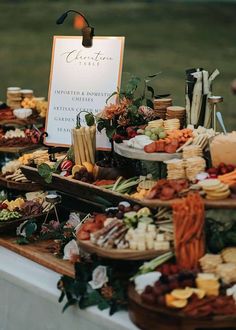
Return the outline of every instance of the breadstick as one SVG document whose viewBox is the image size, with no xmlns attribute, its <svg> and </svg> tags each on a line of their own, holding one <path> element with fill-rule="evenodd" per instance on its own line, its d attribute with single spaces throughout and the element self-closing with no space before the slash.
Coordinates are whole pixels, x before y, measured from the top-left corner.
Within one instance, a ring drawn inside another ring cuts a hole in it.
<svg viewBox="0 0 236 330">
<path fill-rule="evenodd" d="M 74 147 L 75 163 L 77 165 L 81 165 L 81 161 L 79 149 L 77 138 L 77 136 L 76 129 L 73 129 L 72 131 L 73 143 Z"/>
<path fill-rule="evenodd" d="M 91 128 L 87 127 L 85 129 L 85 134 L 87 145 L 88 150 L 89 154 L 89 158 L 91 163 L 94 164 L 94 159 L 93 148 L 92 141 L 90 133 L 90 129 Z"/>
<path fill-rule="evenodd" d="M 90 134 L 92 138 L 93 152 L 94 157 L 95 157 L 96 145 L 96 127 L 94 124 L 91 128 L 90 126 Z"/>
<path fill-rule="evenodd" d="M 82 134 L 81 129 L 83 128 L 78 128 L 80 129 L 76 129 L 77 136 L 77 140 L 79 148 L 80 155 L 81 161 L 82 163 L 86 161 L 85 152 L 84 150 L 84 146 Z"/>
<path fill-rule="evenodd" d="M 81 135 L 84 148 L 85 160 L 86 161 L 90 162 L 88 147 L 87 141 L 86 140 L 85 127 L 81 127 L 80 129 L 81 131 Z"/>
</svg>

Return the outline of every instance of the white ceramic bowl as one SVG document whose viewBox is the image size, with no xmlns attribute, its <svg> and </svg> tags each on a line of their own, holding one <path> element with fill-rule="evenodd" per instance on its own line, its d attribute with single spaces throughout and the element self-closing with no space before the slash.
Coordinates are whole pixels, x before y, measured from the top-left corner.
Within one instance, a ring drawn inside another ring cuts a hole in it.
<svg viewBox="0 0 236 330">
<path fill-rule="evenodd" d="M 19 109 L 15 109 L 13 112 L 13 113 L 15 116 L 16 117 L 19 119 L 25 119 L 32 115 L 32 109 L 29 109 L 21 108 Z"/>
</svg>

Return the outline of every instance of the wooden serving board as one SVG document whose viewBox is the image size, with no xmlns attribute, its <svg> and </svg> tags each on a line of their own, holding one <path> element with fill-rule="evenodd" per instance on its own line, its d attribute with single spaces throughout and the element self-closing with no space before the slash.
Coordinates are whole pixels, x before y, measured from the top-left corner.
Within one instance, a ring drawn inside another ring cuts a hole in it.
<svg viewBox="0 0 236 330">
<path fill-rule="evenodd" d="M 30 117 L 26 119 L 22 119 L 14 118 L 16 119 L 11 119 L 5 120 L 7 119 L 0 120 L 0 125 L 3 126 L 23 126 L 35 124 L 43 124 L 45 120 L 44 118 L 38 117 Z"/>
<path fill-rule="evenodd" d="M 181 199 L 176 199 L 165 201 L 158 199 L 144 199 L 140 200 L 132 198 L 130 196 L 111 191 L 107 189 L 93 185 L 93 184 L 86 183 L 67 177 L 63 177 L 57 174 L 53 174 L 52 183 L 46 184 L 42 177 L 38 173 L 38 169 L 28 166 L 22 166 L 21 169 L 24 174 L 28 179 L 33 181 L 38 182 L 43 186 L 45 186 L 51 189 L 55 189 L 77 197 L 80 196 L 84 199 L 95 201 L 99 198 L 103 198 L 105 200 L 110 202 L 113 206 L 124 200 L 128 201 L 134 204 L 138 204 L 152 208 L 163 207 L 171 208 L 171 205 L 175 202 L 181 201 Z M 236 209 L 236 199 L 227 198 L 229 199 L 215 201 L 209 200 L 204 199 L 205 207 L 209 209 L 214 208 Z"/>
<path fill-rule="evenodd" d="M 167 252 L 169 252 L 169 250 L 165 250 L 161 251 L 153 250 L 137 251 L 129 249 L 119 249 L 103 248 L 98 246 L 94 244 L 89 241 L 85 241 L 79 240 L 78 245 L 86 252 L 97 255 L 104 258 L 122 260 L 149 260 L 154 258 Z"/>
<path fill-rule="evenodd" d="M 40 147 L 39 145 L 33 144 L 29 144 L 31 145 L 21 146 L 4 147 L 0 147 L 0 152 L 7 153 L 23 154 L 24 153 L 28 151 L 36 149 Z"/>
<path fill-rule="evenodd" d="M 42 189 L 42 187 L 39 183 L 29 182 L 30 183 L 16 182 L 11 180 L 7 180 L 5 177 L 1 176 L 0 177 L 0 186 L 5 187 L 9 189 L 12 189 L 22 191 L 32 192 L 37 191 Z"/>
<path fill-rule="evenodd" d="M 53 241 L 51 240 L 44 241 L 40 241 L 26 245 L 20 245 L 16 243 L 16 237 L 10 237 L 6 236 L 0 238 L 0 246 L 2 246 L 41 265 L 54 271 L 60 274 L 69 276 L 74 278 L 74 267 L 69 261 L 63 260 L 54 256 L 50 251 L 49 253 L 49 247 L 53 245 Z"/>
<path fill-rule="evenodd" d="M 29 216 L 22 217 L 18 219 L 16 219 L 5 221 L 0 221 L 0 233 L 9 232 L 10 230 L 14 230 L 22 223 L 26 220 L 28 220 L 35 219 L 35 220 L 40 222 L 40 220 L 43 221 L 43 220 L 46 215 L 46 213 L 41 213 L 41 214 Z"/>
<path fill-rule="evenodd" d="M 157 161 L 162 162 L 176 158 L 178 158 L 178 159 L 182 158 L 182 153 L 171 153 L 173 154 L 167 153 L 147 153 L 143 150 L 141 150 L 129 147 L 124 143 L 118 143 L 114 142 L 114 151 L 118 154 L 124 157 L 134 159 L 149 161 Z"/>
<path fill-rule="evenodd" d="M 224 316 L 218 316 L 199 318 L 194 318 L 187 316 L 183 313 L 177 310 L 172 310 L 167 308 L 150 305 L 143 303 L 140 296 L 135 290 L 133 285 L 130 285 L 128 290 L 129 308 L 128 306 L 129 315 L 132 321 L 139 327 L 143 330 L 149 330 L 153 329 L 164 330 L 184 330 L 217 329 L 221 330 L 225 329 L 235 329 L 236 323 L 236 315 Z"/>
</svg>

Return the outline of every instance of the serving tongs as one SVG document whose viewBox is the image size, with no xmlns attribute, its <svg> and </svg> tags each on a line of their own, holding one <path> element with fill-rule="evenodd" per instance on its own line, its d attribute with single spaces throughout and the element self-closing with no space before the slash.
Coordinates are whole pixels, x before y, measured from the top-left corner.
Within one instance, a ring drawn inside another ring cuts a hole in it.
<svg viewBox="0 0 236 330">
<path fill-rule="evenodd" d="M 227 133 L 224 123 L 223 118 L 221 112 L 216 112 L 216 116 L 221 127 L 223 131 L 224 135 L 227 135 Z"/>
</svg>

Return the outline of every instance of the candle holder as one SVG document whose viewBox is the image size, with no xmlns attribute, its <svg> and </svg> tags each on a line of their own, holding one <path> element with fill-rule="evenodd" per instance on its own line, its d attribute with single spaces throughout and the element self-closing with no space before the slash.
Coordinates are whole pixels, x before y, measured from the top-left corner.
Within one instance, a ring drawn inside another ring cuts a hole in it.
<svg viewBox="0 0 236 330">
<path fill-rule="evenodd" d="M 216 133 L 217 127 L 216 120 L 217 104 L 223 102 L 223 97 L 221 96 L 211 96 L 209 97 L 208 98 L 208 102 L 212 105 L 213 109 L 212 114 L 212 118 L 213 128 Z"/>
<path fill-rule="evenodd" d="M 45 224 L 48 218 L 50 212 L 53 208 L 56 218 L 56 219 L 59 223 L 58 211 L 57 213 L 56 205 L 60 203 L 61 203 L 61 196 L 56 194 L 48 194 L 45 198 L 46 202 L 50 203 L 52 207 L 48 208 L 50 209 L 48 210 L 44 221 L 43 224 Z"/>
</svg>

